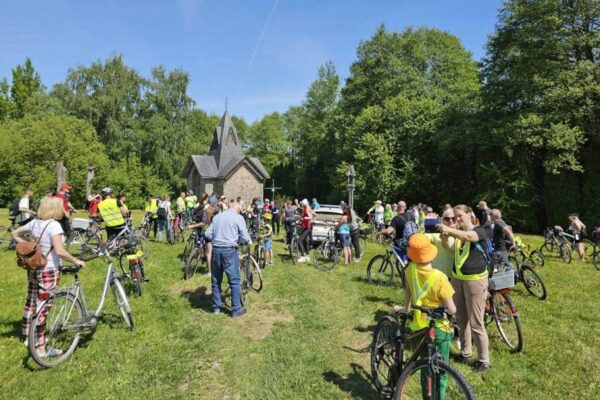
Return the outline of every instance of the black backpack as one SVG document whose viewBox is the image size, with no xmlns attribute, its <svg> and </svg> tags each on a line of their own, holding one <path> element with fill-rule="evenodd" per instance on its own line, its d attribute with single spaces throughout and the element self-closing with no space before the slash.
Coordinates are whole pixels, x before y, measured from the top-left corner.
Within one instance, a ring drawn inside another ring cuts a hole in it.
<svg viewBox="0 0 600 400">
<path fill-rule="evenodd" d="M 166 220 L 167 218 L 167 212 L 165 207 L 161 207 L 159 206 L 157 210 L 157 216 L 159 220 Z"/>
<path fill-rule="evenodd" d="M 20 197 L 13 202 L 13 203 L 10 209 L 9 210 L 9 216 L 14 217 L 16 217 L 19 213 L 19 209 Z"/>
</svg>

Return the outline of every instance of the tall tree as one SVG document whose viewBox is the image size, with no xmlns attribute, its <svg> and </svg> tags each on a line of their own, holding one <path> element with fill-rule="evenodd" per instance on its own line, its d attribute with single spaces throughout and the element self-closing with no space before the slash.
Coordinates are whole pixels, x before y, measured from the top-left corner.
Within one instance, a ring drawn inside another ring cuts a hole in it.
<svg viewBox="0 0 600 400">
<path fill-rule="evenodd" d="M 41 82 L 39 74 L 35 71 L 30 58 L 27 58 L 24 65 L 19 65 L 12 70 L 12 85 L 10 91 L 12 101 L 14 105 L 14 117 L 19 118 L 24 117 L 26 105 L 30 98 L 38 94 L 42 94 L 45 89 Z"/>
</svg>

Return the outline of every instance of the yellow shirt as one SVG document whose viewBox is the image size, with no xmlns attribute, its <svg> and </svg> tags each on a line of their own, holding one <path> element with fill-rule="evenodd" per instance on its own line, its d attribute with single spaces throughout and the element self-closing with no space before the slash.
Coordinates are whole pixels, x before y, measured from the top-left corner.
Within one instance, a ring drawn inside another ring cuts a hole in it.
<svg viewBox="0 0 600 400">
<path fill-rule="evenodd" d="M 431 241 L 433 245 L 437 248 L 438 252 L 436 257 L 431 263 L 434 268 L 443 272 L 446 276 L 450 277 L 454 263 L 454 251 L 453 247 L 449 248 L 445 248 L 442 244 L 441 237 L 439 233 L 424 233 Z"/>
<path fill-rule="evenodd" d="M 452 297 L 455 292 L 448 278 L 440 274 L 442 278 L 435 281 L 431 286 L 422 299 L 421 304 L 422 306 L 432 308 L 442 307 L 444 305 L 444 301 Z M 417 264 L 417 278 L 420 286 L 422 287 L 434 270 L 431 264 Z M 413 286 L 413 279 L 410 268 L 406 268 L 406 284 L 411 293 L 415 294 L 415 289 Z M 436 326 L 439 328 L 448 332 L 454 332 L 448 321 L 442 326 Z"/>
</svg>

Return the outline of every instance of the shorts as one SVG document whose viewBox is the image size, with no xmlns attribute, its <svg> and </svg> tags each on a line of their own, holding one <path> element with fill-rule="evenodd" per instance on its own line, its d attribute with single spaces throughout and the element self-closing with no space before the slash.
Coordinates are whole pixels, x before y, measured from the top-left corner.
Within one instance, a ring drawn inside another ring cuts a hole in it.
<svg viewBox="0 0 600 400">
<path fill-rule="evenodd" d="M 350 248 L 351 244 L 350 238 L 350 234 L 348 233 L 340 233 L 339 236 L 341 243 L 343 248 Z"/>
<path fill-rule="evenodd" d="M 272 249 L 272 240 L 270 239 L 265 239 L 264 244 L 264 250 L 267 251 L 271 251 Z"/>
</svg>

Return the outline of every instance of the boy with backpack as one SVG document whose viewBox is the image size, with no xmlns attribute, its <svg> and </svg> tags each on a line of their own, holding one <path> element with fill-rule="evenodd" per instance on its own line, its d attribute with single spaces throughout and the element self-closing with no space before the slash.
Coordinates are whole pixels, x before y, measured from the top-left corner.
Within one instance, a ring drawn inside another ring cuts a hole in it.
<svg viewBox="0 0 600 400">
<path fill-rule="evenodd" d="M 30 209 L 30 199 L 33 195 L 33 191 L 28 188 L 20 199 L 15 200 L 9 211 L 9 217 L 14 218 L 16 223 L 20 226 L 26 225 L 34 217 L 35 213 L 34 211 Z"/>
<path fill-rule="evenodd" d="M 157 238 L 158 242 L 162 242 L 162 231 L 165 230 L 166 231 L 167 241 L 169 244 L 173 244 L 169 227 L 169 221 L 172 219 L 170 197 L 166 194 L 158 205 L 156 212 L 157 219 L 158 225 L 158 229 Z"/>
</svg>

